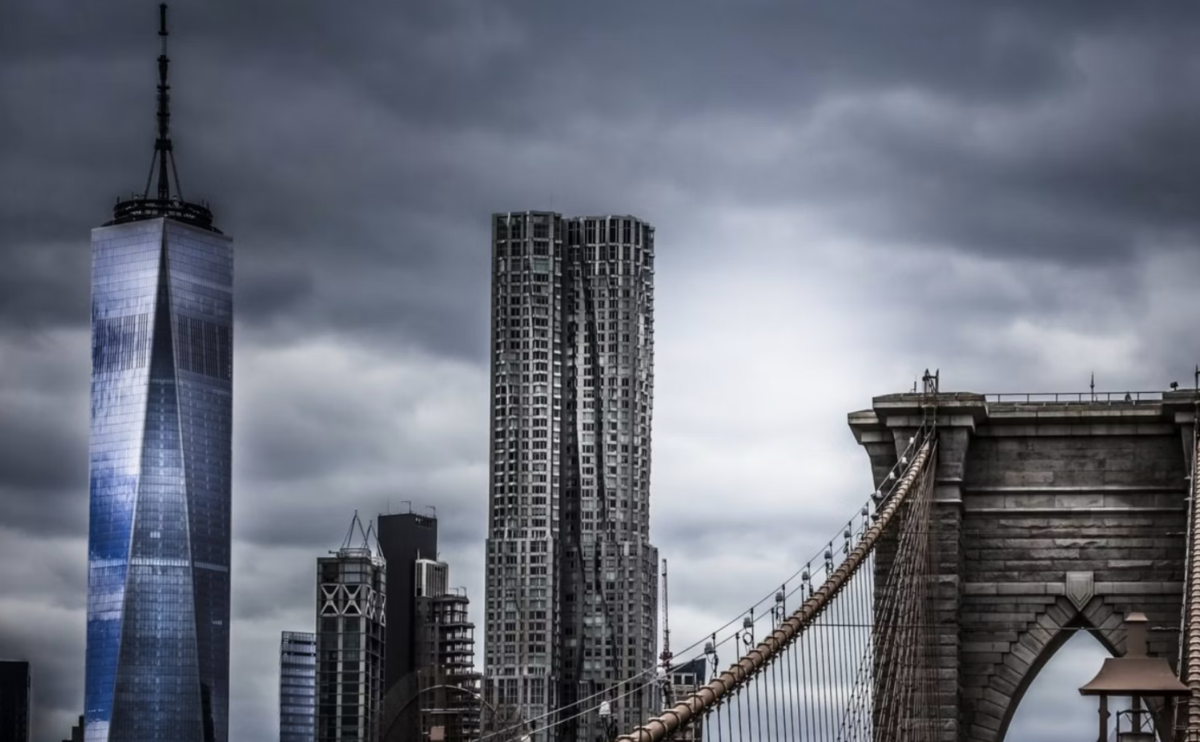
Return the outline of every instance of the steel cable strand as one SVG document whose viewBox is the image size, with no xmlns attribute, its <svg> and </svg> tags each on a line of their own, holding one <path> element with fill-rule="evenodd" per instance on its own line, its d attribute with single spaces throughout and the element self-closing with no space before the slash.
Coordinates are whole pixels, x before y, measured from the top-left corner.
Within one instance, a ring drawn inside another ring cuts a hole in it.
<svg viewBox="0 0 1200 742">
<path fill-rule="evenodd" d="M 825 663 L 827 652 L 827 639 L 824 629 L 823 620 L 826 615 L 824 611 L 821 615 L 815 617 L 811 631 L 815 645 L 813 654 L 815 689 L 817 697 L 815 708 L 811 711 L 822 739 L 826 738 L 828 727 L 826 694 L 828 689 L 828 684 L 825 671 Z"/>
<path fill-rule="evenodd" d="M 836 665 L 837 671 L 835 675 L 838 692 L 837 702 L 835 708 L 841 708 L 848 697 L 847 686 L 850 680 L 849 675 L 849 666 L 850 646 L 853 640 L 852 630 L 847 627 L 846 617 L 852 598 L 852 592 L 846 592 L 837 603 L 838 622 L 837 633 L 837 646 Z M 839 717 L 838 722 L 842 721 Z"/>
<path fill-rule="evenodd" d="M 781 730 L 780 720 L 781 716 L 780 711 L 779 693 L 780 687 L 780 666 L 778 660 L 784 658 L 781 656 L 771 663 L 774 673 L 774 681 L 772 685 L 774 700 L 775 733 L 777 737 Z"/>
<path fill-rule="evenodd" d="M 883 677 L 877 679 L 877 691 L 875 695 L 875 702 L 881 712 L 875 720 L 876 737 L 883 740 L 890 739 L 898 723 L 892 716 L 896 706 L 895 691 L 899 661 L 898 653 L 900 644 L 895 627 L 903 625 L 896 619 L 900 613 L 909 562 L 901 557 L 907 552 L 915 536 L 914 529 L 906 527 L 912 508 L 908 507 L 897 516 L 899 535 L 897 546 L 884 583 L 884 594 L 881 606 L 877 596 L 874 635 L 880 639 L 876 644 L 875 663 Z M 931 460 L 937 461 L 931 454 Z"/>
<path fill-rule="evenodd" d="M 908 515 L 907 530 L 912 536 L 905 548 L 898 557 L 905 566 L 900 587 L 902 598 L 898 606 L 898 620 L 900 628 L 896 645 L 899 649 L 897 682 L 893 690 L 899 722 L 895 731 L 898 740 L 911 740 L 917 714 L 920 683 L 919 670 L 917 658 L 920 652 L 917 623 L 919 619 L 919 577 L 922 566 L 920 557 L 921 547 L 924 541 L 920 518 L 921 498 L 910 502 L 911 508 Z M 922 485 L 922 493 L 926 491 Z"/>
<path fill-rule="evenodd" d="M 745 726 L 743 726 L 742 717 L 742 688 L 738 687 L 737 691 L 734 695 L 738 702 L 738 740 L 742 740 L 745 735 Z"/>
<path fill-rule="evenodd" d="M 895 626 L 899 623 L 895 619 L 899 612 L 899 602 L 903 593 L 901 574 L 904 562 L 900 556 L 903 551 L 904 541 L 909 534 L 904 530 L 902 518 L 897 520 L 901 538 L 884 582 L 882 599 L 877 599 L 874 608 L 873 633 L 876 639 L 875 652 L 872 661 L 877 671 L 875 682 L 877 686 L 872 711 L 874 725 L 878 728 L 875 736 L 885 740 L 889 737 L 897 722 L 891 718 L 894 697 L 892 690 L 898 668 L 896 655 L 897 640 Z"/>
<path fill-rule="evenodd" d="M 868 707 L 872 700 L 872 674 L 874 657 L 872 653 L 872 640 L 875 622 L 871 616 L 876 607 L 873 599 L 875 572 L 875 553 L 869 556 L 869 565 L 865 573 L 861 568 L 852 579 L 852 583 L 862 586 L 857 592 L 852 592 L 850 598 L 858 599 L 863 633 L 863 651 L 851 654 L 859 660 L 849 677 L 855 683 L 838 726 L 837 734 L 853 733 L 857 739 L 860 733 L 868 738 L 873 708 Z M 897 593 L 884 590 L 885 613 L 892 601 L 887 598 Z M 899 560 L 893 560 L 889 579 L 894 580 Z M 896 528 L 903 530 L 903 523 L 898 519 Z M 903 508 L 896 517 L 901 518 L 904 514 Z"/>
<path fill-rule="evenodd" d="M 870 732 L 870 711 L 873 705 L 874 668 L 873 664 L 874 652 L 874 618 L 873 614 L 874 600 L 874 583 L 875 561 L 872 555 L 869 571 L 860 572 L 859 607 L 859 614 L 865 629 L 862 633 L 862 648 L 859 655 L 860 660 L 855 709 L 856 722 L 851 727 L 855 732 L 857 738 L 866 737 Z M 871 579 L 865 579 L 862 575 L 870 575 Z"/>
<path fill-rule="evenodd" d="M 732 742 L 733 738 L 733 728 L 732 724 L 733 716 L 733 712 L 730 703 L 726 702 L 724 705 L 724 715 L 726 719 L 728 735 L 725 739 L 729 742 Z"/>
<path fill-rule="evenodd" d="M 758 731 L 758 735 L 757 739 L 761 739 L 764 731 L 763 726 L 762 683 L 758 682 L 764 675 L 762 671 L 766 669 L 767 660 L 764 660 L 763 664 L 756 670 L 748 680 L 747 683 L 754 695 L 754 704 L 755 712 L 754 716 L 757 720 Z M 753 641 L 753 634 L 751 634 L 751 641 Z M 753 729 L 753 719 L 751 723 Z"/>
<path fill-rule="evenodd" d="M 855 739 L 868 739 L 871 732 L 871 713 L 873 709 L 873 695 L 875 678 L 874 671 L 874 616 L 875 586 L 874 579 L 876 557 L 872 556 L 867 571 L 860 572 L 860 576 L 870 575 L 871 579 L 860 579 L 860 614 L 866 628 L 863 634 L 863 646 L 860 656 L 860 681 L 858 687 L 860 696 L 855 706 L 855 716 L 857 721 L 852 728 L 855 733 Z"/>
<path fill-rule="evenodd" d="M 836 643 L 836 623 L 831 614 L 836 610 L 838 601 L 833 601 L 822 617 L 824 619 L 823 664 L 825 698 L 822 705 L 825 721 L 827 739 L 833 731 L 837 721 L 835 704 L 836 682 L 834 674 Z"/>
<path fill-rule="evenodd" d="M 917 715 L 921 708 L 920 695 L 922 679 L 919 660 L 920 654 L 920 578 L 923 571 L 923 547 L 927 540 L 922 521 L 930 477 L 926 474 L 916 495 L 910 502 L 904 529 L 912 536 L 897 557 L 905 566 L 901 582 L 902 601 L 899 605 L 898 616 L 900 629 L 897 645 L 900 649 L 897 683 L 893 690 L 899 721 L 894 730 L 899 740 L 911 739 L 918 722 Z"/>
<path fill-rule="evenodd" d="M 933 448 L 932 438 L 928 438 L 921 445 L 914 459 L 900 478 L 900 483 L 879 513 L 879 518 L 834 574 L 783 624 L 735 664 L 694 695 L 701 698 L 700 708 L 708 708 L 729 691 L 731 685 L 742 683 L 764 664 L 766 660 L 792 641 L 836 596 L 874 547 L 879 537 L 890 525 L 898 507 L 906 500 L 909 490 L 922 472 Z M 629 733 L 618 737 L 617 742 L 660 742 L 682 722 L 692 717 L 699 709 L 686 702 L 675 706 L 673 714 L 656 717 Z"/>
<path fill-rule="evenodd" d="M 895 655 L 898 666 L 892 691 L 895 711 L 899 721 L 894 730 L 896 740 L 908 740 L 912 728 L 914 707 L 913 696 L 917 689 L 916 668 L 913 657 L 917 649 L 913 634 L 917 632 L 912 625 L 916 619 L 916 593 L 913 576 L 917 571 L 918 561 L 911 553 L 918 550 L 918 546 L 911 541 L 920 541 L 919 528 L 912 526 L 917 507 L 912 507 L 908 521 L 908 531 L 913 535 L 909 545 L 898 557 L 905 567 L 900 586 L 901 600 L 896 606 L 896 619 L 900 628 L 896 634 L 895 646 L 899 648 Z"/>
<path fill-rule="evenodd" d="M 855 735 L 855 739 L 869 739 L 874 700 L 874 624 L 873 620 L 874 600 L 874 557 L 872 557 L 870 571 L 859 574 L 871 575 L 872 579 L 861 579 L 860 584 L 860 613 L 865 629 L 863 633 L 862 648 L 860 655 L 860 679 L 858 683 L 859 698 L 855 706 L 855 714 L 857 721 L 851 728 Z"/>
<path fill-rule="evenodd" d="M 799 702 L 799 688 L 796 678 L 796 659 L 798 654 L 795 641 L 786 651 L 788 674 L 788 687 L 792 696 L 789 715 L 791 731 L 791 739 L 798 742 L 800 738 L 800 732 L 799 717 L 801 710 Z"/>
<path fill-rule="evenodd" d="M 917 593 L 913 578 L 918 566 L 917 559 L 911 558 L 906 554 L 903 559 L 911 565 L 906 571 L 903 590 L 904 596 L 901 606 L 899 618 L 902 628 L 898 644 L 900 648 L 898 686 L 896 693 L 899 702 L 897 706 L 901 721 L 896 731 L 898 740 L 910 740 L 912 736 L 916 706 L 914 698 L 919 688 L 918 668 L 915 657 L 919 651 L 914 635 L 916 630 L 914 625 L 917 619 Z"/>
<path fill-rule="evenodd" d="M 865 669 L 873 670 L 877 667 L 882 669 L 882 677 L 875 676 L 873 682 L 882 688 L 890 687 L 895 673 L 890 670 L 896 664 L 893 655 L 898 644 L 894 634 L 880 634 L 896 621 L 889 620 L 898 610 L 899 583 L 901 579 L 901 570 L 904 565 L 902 558 L 895 557 L 890 565 L 888 574 L 884 578 L 884 587 L 882 599 L 875 597 L 869 609 L 874 618 L 870 624 L 869 634 L 871 641 L 869 645 L 870 654 L 866 659 Z M 887 694 L 873 694 L 871 700 L 873 705 L 876 700 L 884 705 L 884 713 L 876 720 L 874 704 L 870 714 L 864 714 L 866 723 L 876 722 L 884 728 L 875 732 L 875 736 L 885 736 L 892 726 L 885 717 L 889 703 Z M 895 552 L 899 554 L 906 539 L 911 537 L 911 532 L 905 531 L 904 522 L 898 520 L 896 525 L 900 530 L 901 540 Z M 872 556 L 872 573 L 874 573 L 874 554 Z"/>
<path fill-rule="evenodd" d="M 816 737 L 817 726 L 815 716 L 812 712 L 814 693 L 813 684 L 814 672 L 813 668 L 814 664 L 812 648 L 815 641 L 811 631 L 806 630 L 803 635 L 802 649 L 804 662 L 804 687 L 805 695 L 804 716 L 808 732 L 808 739 L 813 741 Z"/>
<path fill-rule="evenodd" d="M 850 703 L 855 691 L 854 687 L 847 691 L 843 691 L 843 685 L 848 679 L 844 671 L 845 655 L 854 653 L 846 646 L 847 640 L 853 640 L 853 633 L 845 637 L 839 626 L 845 621 L 847 611 L 849 610 L 853 621 L 855 596 L 858 578 L 863 574 L 861 568 L 848 582 L 847 586 L 836 603 L 834 610 L 836 623 L 839 627 L 837 631 L 838 639 L 836 643 L 838 647 L 837 658 L 839 671 L 835 674 L 838 691 L 833 708 L 834 712 L 833 739 L 837 739 L 839 728 L 845 725 L 846 708 Z"/>
<path fill-rule="evenodd" d="M 892 717 L 897 706 L 894 691 L 899 670 L 898 648 L 901 644 L 896 627 L 902 624 L 897 619 L 901 611 L 901 603 L 904 599 L 907 573 L 910 562 L 904 558 L 916 536 L 913 529 L 908 526 L 912 509 L 911 503 L 896 515 L 898 535 L 895 550 L 882 587 L 882 596 L 875 595 L 873 637 L 876 641 L 872 667 L 878 669 L 875 681 L 872 715 L 875 738 L 889 739 L 899 724 L 899 720 Z M 927 481 L 923 470 L 921 486 Z M 930 457 L 936 467 L 936 458 Z M 920 496 L 921 490 L 915 495 Z"/>
<path fill-rule="evenodd" d="M 1200 478 L 1196 473 L 1200 472 L 1200 443 L 1192 451 L 1192 520 L 1189 524 L 1190 531 L 1188 549 L 1190 553 L 1188 568 L 1187 684 L 1192 693 L 1188 699 L 1188 718 L 1187 733 L 1189 738 L 1200 738 Z M 1200 425 L 1200 419 L 1195 424 Z"/>
<path fill-rule="evenodd" d="M 910 596 L 907 614 L 911 615 L 912 628 L 908 631 L 911 641 L 907 643 L 908 648 L 910 684 L 907 697 L 917 699 L 915 703 L 910 700 L 908 707 L 910 729 L 919 735 L 928 709 L 928 678 L 925 609 L 927 597 L 928 553 L 930 532 L 928 519 L 934 476 L 927 472 L 912 515 L 915 521 L 911 526 L 917 536 L 910 574 L 909 585 Z"/>
<path fill-rule="evenodd" d="M 922 523 L 924 528 L 921 563 L 924 569 L 920 579 L 921 594 L 920 601 L 920 645 L 924 651 L 922 666 L 924 678 L 924 700 L 921 706 L 924 710 L 924 725 L 931 733 L 940 728 L 941 710 L 941 700 L 937 690 L 937 651 L 934 642 L 935 636 L 932 621 L 932 587 L 937 559 L 937 524 L 933 517 L 935 476 L 927 477 L 926 486 L 928 490 L 922 499 L 923 505 Z"/>
<path fill-rule="evenodd" d="M 899 721 L 895 716 L 896 699 L 895 688 L 900 670 L 899 657 L 899 616 L 902 610 L 903 590 L 901 573 L 902 559 L 898 558 L 894 560 L 882 603 L 877 609 L 874 628 L 877 639 L 876 654 L 873 659 L 877 672 L 874 714 L 878 737 L 882 740 L 891 739 Z"/>
<path fill-rule="evenodd" d="M 862 570 L 852 580 L 847 591 L 850 602 L 851 618 L 850 640 L 853 647 L 848 651 L 847 664 L 849 668 L 846 679 L 851 689 L 847 696 L 841 715 L 838 729 L 835 739 L 846 739 L 847 732 L 852 729 L 857 715 L 857 707 L 861 689 L 861 650 L 855 643 L 858 633 L 857 629 L 862 619 L 859 603 L 859 580 Z"/>
</svg>

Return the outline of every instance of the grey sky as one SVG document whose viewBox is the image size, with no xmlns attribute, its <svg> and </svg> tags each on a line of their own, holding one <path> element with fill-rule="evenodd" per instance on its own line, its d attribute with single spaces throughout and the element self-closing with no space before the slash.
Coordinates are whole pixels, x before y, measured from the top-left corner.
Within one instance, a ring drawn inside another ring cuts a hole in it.
<svg viewBox="0 0 1200 742">
<path fill-rule="evenodd" d="M 946 388 L 992 391 L 1082 389 L 1093 370 L 1102 389 L 1155 388 L 1186 378 L 1195 361 L 1200 183 L 1198 5 L 1112 2 L 609 2 L 219 2 L 172 4 L 175 151 L 186 196 L 209 200 L 237 250 L 233 740 L 250 742 L 274 737 L 277 633 L 312 627 L 313 559 L 338 544 L 354 508 L 369 514 L 406 500 L 437 507 L 453 581 L 480 598 L 486 469 L 488 215 L 493 211 L 551 208 L 568 213 L 636 213 L 658 227 L 656 361 L 652 538 L 672 564 L 672 624 L 678 637 L 699 638 L 794 569 L 850 513 L 870 487 L 867 459 L 847 431 L 844 414 L 940 365 Z M 105 221 L 114 198 L 143 186 L 153 141 L 155 3 L 18 0 L 0 5 L 0 565 L 0 655 L 26 654 L 37 664 L 37 742 L 61 740 L 82 704 L 87 498 L 89 229 Z M 1018 714 L 1028 741 L 1055 714 L 1057 686 L 1028 699 Z M 1063 665 L 1098 661 L 1083 648 Z"/>
</svg>

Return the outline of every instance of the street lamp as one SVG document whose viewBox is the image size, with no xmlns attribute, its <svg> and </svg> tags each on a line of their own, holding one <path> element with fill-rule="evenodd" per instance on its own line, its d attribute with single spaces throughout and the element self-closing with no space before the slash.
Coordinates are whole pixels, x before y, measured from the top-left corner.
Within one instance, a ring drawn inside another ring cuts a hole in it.
<svg viewBox="0 0 1200 742">
<path fill-rule="evenodd" d="M 612 708 L 610 701 L 602 701 L 599 707 L 598 713 L 603 734 L 600 742 L 609 742 L 616 738 L 617 724 Z"/>
<path fill-rule="evenodd" d="M 1108 742 L 1108 696 L 1131 697 L 1131 709 L 1117 714 L 1117 742 L 1154 742 L 1155 736 L 1152 713 L 1143 707 L 1143 699 L 1187 696 L 1190 690 L 1175 676 L 1166 659 L 1147 657 L 1146 616 L 1137 611 L 1125 617 L 1127 651 L 1122 658 L 1106 658 L 1100 672 L 1087 684 L 1079 689 L 1082 696 L 1099 696 L 1099 742 Z M 1121 716 L 1128 718 L 1128 729 L 1122 732 Z"/>
</svg>

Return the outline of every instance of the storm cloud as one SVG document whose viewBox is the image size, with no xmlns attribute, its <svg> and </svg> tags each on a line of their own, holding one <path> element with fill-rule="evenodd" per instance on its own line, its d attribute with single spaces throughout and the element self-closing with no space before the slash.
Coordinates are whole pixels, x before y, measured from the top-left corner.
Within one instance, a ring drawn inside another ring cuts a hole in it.
<svg viewBox="0 0 1200 742">
<path fill-rule="evenodd" d="M 1117 2 L 713 2 L 502 3 L 459 0 L 334 3 L 213 0 L 172 4 L 172 123 L 184 195 L 209 201 L 236 248 L 233 741 L 275 737 L 278 632 L 312 628 L 314 558 L 339 545 L 353 511 L 381 513 L 407 502 L 436 508 L 453 581 L 481 600 L 487 469 L 489 215 L 497 210 L 550 209 L 575 214 L 634 213 L 657 226 L 656 372 L 651 539 L 672 563 L 672 633 L 690 644 L 768 591 L 833 534 L 870 490 L 869 465 L 846 428 L 845 413 L 868 406 L 873 395 L 907 389 L 926 366 L 942 368 L 943 387 L 988 392 L 1082 390 L 1094 371 L 1099 389 L 1159 389 L 1187 378 L 1196 359 L 1200 151 L 1192 142 L 1200 128 L 1200 6 Z M 82 708 L 87 502 L 90 229 L 106 221 L 114 198 L 143 188 L 152 150 L 157 16 L 152 2 L 14 1 L 0 7 L 0 594 L 0 654 L 34 661 L 37 742 L 61 740 Z M 1087 731 L 1051 725 L 1098 665 L 1101 649 L 1074 641 L 1018 712 L 1013 735 L 1036 742 Z"/>
</svg>

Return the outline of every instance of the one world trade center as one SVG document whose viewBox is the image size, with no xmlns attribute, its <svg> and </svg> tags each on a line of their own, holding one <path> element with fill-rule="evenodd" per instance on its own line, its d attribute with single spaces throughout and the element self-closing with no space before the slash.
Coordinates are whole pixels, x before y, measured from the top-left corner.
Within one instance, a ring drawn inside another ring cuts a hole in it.
<svg viewBox="0 0 1200 742">
<path fill-rule="evenodd" d="M 183 200 L 170 139 L 166 6 L 160 7 L 162 51 L 158 59 L 158 135 L 145 192 L 117 202 L 111 221 L 92 231 L 92 362 L 90 448 L 90 501 L 85 738 L 90 742 L 226 742 L 228 735 L 230 569 L 232 334 L 232 240 L 216 228 L 208 206 Z"/>
</svg>

